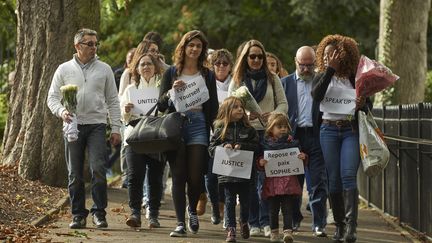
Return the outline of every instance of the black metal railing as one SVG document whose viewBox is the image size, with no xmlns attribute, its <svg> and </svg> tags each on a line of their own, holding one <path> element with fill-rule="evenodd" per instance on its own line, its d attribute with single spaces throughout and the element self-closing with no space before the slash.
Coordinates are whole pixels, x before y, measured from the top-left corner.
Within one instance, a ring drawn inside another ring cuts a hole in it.
<svg viewBox="0 0 432 243">
<path fill-rule="evenodd" d="M 375 177 L 367 177 L 360 168 L 358 177 L 360 195 L 367 200 L 369 204 L 379 209 L 388 214 L 399 218 L 401 224 L 420 232 L 424 232 L 428 237 L 432 237 L 432 103 L 421 103 L 408 105 L 388 106 L 378 109 L 374 109 L 373 113 L 376 121 L 384 133 L 391 155 L 389 163 L 383 173 Z"/>
</svg>

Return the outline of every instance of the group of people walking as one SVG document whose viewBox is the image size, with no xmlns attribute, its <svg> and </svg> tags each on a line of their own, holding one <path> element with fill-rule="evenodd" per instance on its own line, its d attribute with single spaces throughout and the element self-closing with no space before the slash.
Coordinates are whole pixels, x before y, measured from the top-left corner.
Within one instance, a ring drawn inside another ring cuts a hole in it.
<svg viewBox="0 0 432 243">
<path fill-rule="evenodd" d="M 195 235 L 199 230 L 198 203 L 203 192 L 207 194 L 212 207 L 211 222 L 216 225 L 223 221 L 227 232 L 226 242 L 235 242 L 238 231 L 243 239 L 263 234 L 273 242 L 294 242 L 292 231 L 297 231 L 303 218 L 300 211 L 304 180 L 308 186 L 309 206 L 312 213 L 312 232 L 317 237 L 325 237 L 328 198 L 333 212 L 336 229 L 332 239 L 336 242 L 355 242 L 358 211 L 358 195 L 356 176 L 360 161 L 358 137 L 357 110 L 368 110 L 372 102 L 366 97 L 356 97 L 354 114 L 334 113 L 322 107 L 321 102 L 331 90 L 338 92 L 355 89 L 354 78 L 360 55 L 355 39 L 339 35 L 325 36 L 316 49 L 308 46 L 299 47 L 295 57 L 296 70 L 288 76 L 276 55 L 266 52 L 263 44 L 257 40 L 249 40 L 240 45 L 235 59 L 227 49 L 216 50 L 208 56 L 209 44 L 204 33 L 198 30 L 189 31 L 182 38 L 175 49 L 172 66 L 167 65 L 159 52 L 161 36 L 153 34 L 144 39 L 132 53 L 129 65 L 123 74 L 119 92 L 117 91 L 113 74 L 108 65 L 98 59 L 96 52 L 98 44 L 97 33 L 89 29 L 80 29 L 74 37 L 75 54 L 71 60 L 60 65 L 54 74 L 47 101 L 52 113 L 68 124 L 75 115 L 78 121 L 78 140 L 71 142 L 65 139 L 66 161 L 69 173 L 69 189 L 73 219 L 69 228 L 84 228 L 89 213 L 93 215 L 93 223 L 98 227 L 108 227 L 105 210 L 107 206 L 105 136 L 108 115 L 111 132 L 110 142 L 114 145 L 122 143 L 122 152 L 127 170 L 127 186 L 131 213 L 125 223 L 132 227 L 141 227 L 144 179 L 148 179 L 147 194 L 148 224 L 151 229 L 161 227 L 158 220 L 163 192 L 163 175 L 167 160 L 172 176 L 172 193 L 177 223 L 170 237 L 187 237 L 187 229 Z M 135 152 L 125 140 L 133 129 L 133 123 L 145 113 L 138 112 L 131 97 L 136 90 L 153 90 L 147 92 L 157 99 L 156 107 L 161 114 L 177 111 L 171 92 L 184 88 L 191 81 L 204 83 L 209 98 L 184 112 L 186 119 L 183 130 L 183 143 L 175 150 L 160 154 L 143 154 Z M 254 152 L 250 179 L 214 174 L 212 170 L 216 147 Z M 284 149 L 298 147 L 301 152 L 297 157 L 304 162 L 305 174 L 279 177 L 266 177 L 264 168 L 268 162 L 262 155 L 264 151 Z M 69 84 L 78 85 L 76 114 L 72 114 L 62 105 L 60 87 Z M 89 212 L 85 206 L 83 169 L 86 150 L 91 170 L 93 206 Z M 257 103 L 262 113 L 248 110 L 243 100 L 231 95 L 242 86 L 246 87 Z M 235 212 L 237 201 L 240 205 L 240 218 L 237 222 Z M 279 231 L 279 211 L 283 216 L 282 235 Z"/>
</svg>

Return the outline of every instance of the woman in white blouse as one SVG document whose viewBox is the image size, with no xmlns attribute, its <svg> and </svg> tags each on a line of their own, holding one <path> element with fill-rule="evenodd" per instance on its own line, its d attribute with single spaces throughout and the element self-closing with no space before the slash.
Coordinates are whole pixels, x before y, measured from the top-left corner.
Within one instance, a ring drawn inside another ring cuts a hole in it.
<svg viewBox="0 0 432 243">
<path fill-rule="evenodd" d="M 131 209 L 131 214 L 125 223 L 131 227 L 141 227 L 141 209 L 143 194 L 143 185 L 146 173 L 148 167 L 149 195 L 149 200 L 148 204 L 149 210 L 149 228 L 155 228 L 160 227 L 158 219 L 160 205 L 162 182 L 162 177 L 165 164 L 159 161 L 153 156 L 151 157 L 146 154 L 140 154 L 136 153 L 127 145 L 126 140 L 133 128 L 131 125 L 127 125 L 124 134 L 124 141 L 127 167 L 128 185 L 129 205 Z M 154 91 L 154 99 L 156 104 L 159 93 L 159 87 L 161 75 L 161 69 L 157 60 L 152 54 L 144 54 L 134 57 L 131 70 L 134 83 L 128 86 L 125 90 L 121 98 L 122 116 L 123 121 L 127 124 L 143 115 L 147 111 L 142 111 L 138 113 L 131 99 L 131 93 L 135 90 L 146 90 L 147 95 Z M 144 97 L 147 101 L 152 100 L 148 97 Z"/>
</svg>

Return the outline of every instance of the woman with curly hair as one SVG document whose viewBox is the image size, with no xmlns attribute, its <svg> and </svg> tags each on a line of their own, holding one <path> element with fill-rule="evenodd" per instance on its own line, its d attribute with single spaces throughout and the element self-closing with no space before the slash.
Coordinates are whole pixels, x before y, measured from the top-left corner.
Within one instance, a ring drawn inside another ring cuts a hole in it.
<svg viewBox="0 0 432 243">
<path fill-rule="evenodd" d="M 176 229 L 169 235 L 172 237 L 182 237 L 186 236 L 185 224 L 186 192 L 185 187 L 187 183 L 188 188 L 187 192 L 189 205 L 188 210 L 189 217 L 188 226 L 189 231 L 195 234 L 198 232 L 199 226 L 198 218 L 196 209 L 198 200 L 201 192 L 204 191 L 204 174 L 207 170 L 208 151 L 210 129 L 218 111 L 218 102 L 215 77 L 214 73 L 206 67 L 208 42 L 204 34 L 198 30 L 194 30 L 186 33 L 182 38 L 175 50 L 174 59 L 174 65 L 165 71 L 161 84 L 158 105 L 159 112 L 174 112 L 175 108 L 169 97 L 169 90 L 174 89 L 180 89 L 185 87 L 189 81 L 199 79 L 206 84 L 209 94 L 209 99 L 200 105 L 196 105 L 184 112 L 187 119 L 183 129 L 183 133 L 184 145 L 179 144 L 179 148 L 175 151 L 171 151 L 166 154 L 169 160 L 173 183 L 172 188 L 172 195 L 178 223 Z"/>
<path fill-rule="evenodd" d="M 364 97 L 357 97 L 356 100 L 355 116 L 353 117 L 349 114 L 338 114 L 325 111 L 320 111 L 319 104 L 326 96 L 327 91 L 333 89 L 346 90 L 355 89 L 355 76 L 360 56 L 357 43 L 354 39 L 340 35 L 328 35 L 319 44 L 317 50 L 317 67 L 320 73 L 314 80 L 314 86 L 312 93 L 314 100 L 315 111 L 313 115 L 314 126 L 314 130 L 319 131 L 321 144 L 329 181 L 329 192 L 336 228 L 333 238 L 334 242 L 356 242 L 356 233 L 358 209 L 358 191 L 356 182 L 357 172 L 360 163 L 359 140 L 357 113 L 359 109 L 367 111 L 367 104 L 371 107 L 371 103 L 369 99 Z"/>
</svg>

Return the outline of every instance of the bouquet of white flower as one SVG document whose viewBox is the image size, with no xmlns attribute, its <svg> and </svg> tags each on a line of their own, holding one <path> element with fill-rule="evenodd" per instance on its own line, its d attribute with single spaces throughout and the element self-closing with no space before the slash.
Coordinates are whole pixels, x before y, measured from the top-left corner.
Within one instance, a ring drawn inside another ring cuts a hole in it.
<svg viewBox="0 0 432 243">
<path fill-rule="evenodd" d="M 239 88 L 234 91 L 233 91 L 231 95 L 240 99 L 241 99 L 245 106 L 245 109 L 252 113 L 254 113 L 258 115 L 258 119 L 263 127 L 265 124 L 262 119 L 261 114 L 263 113 L 262 110 L 246 86 L 240 86 Z"/>
<path fill-rule="evenodd" d="M 78 87 L 77 85 L 65 85 L 59 88 L 62 94 L 62 102 L 65 107 L 72 115 L 72 121 L 69 123 L 64 122 L 63 125 L 63 131 L 65 136 L 68 140 L 70 142 L 76 141 L 78 138 L 78 134 L 79 132 L 77 126 L 78 124 L 76 116 L 77 99 L 76 98 Z"/>
<path fill-rule="evenodd" d="M 249 91 L 247 87 L 243 86 L 240 86 L 239 88 L 234 91 L 233 90 L 232 96 L 236 97 L 242 100 L 245 105 L 245 109 L 251 112 L 257 113 L 261 115 L 263 113 L 260 107 L 254 98 Z"/>
<path fill-rule="evenodd" d="M 63 104 L 68 111 L 73 114 L 76 112 L 77 101 L 76 97 L 78 89 L 78 86 L 69 84 L 70 85 L 65 85 L 60 87 L 60 91 L 61 91 L 63 97 L 62 102 L 63 100 Z"/>
</svg>

